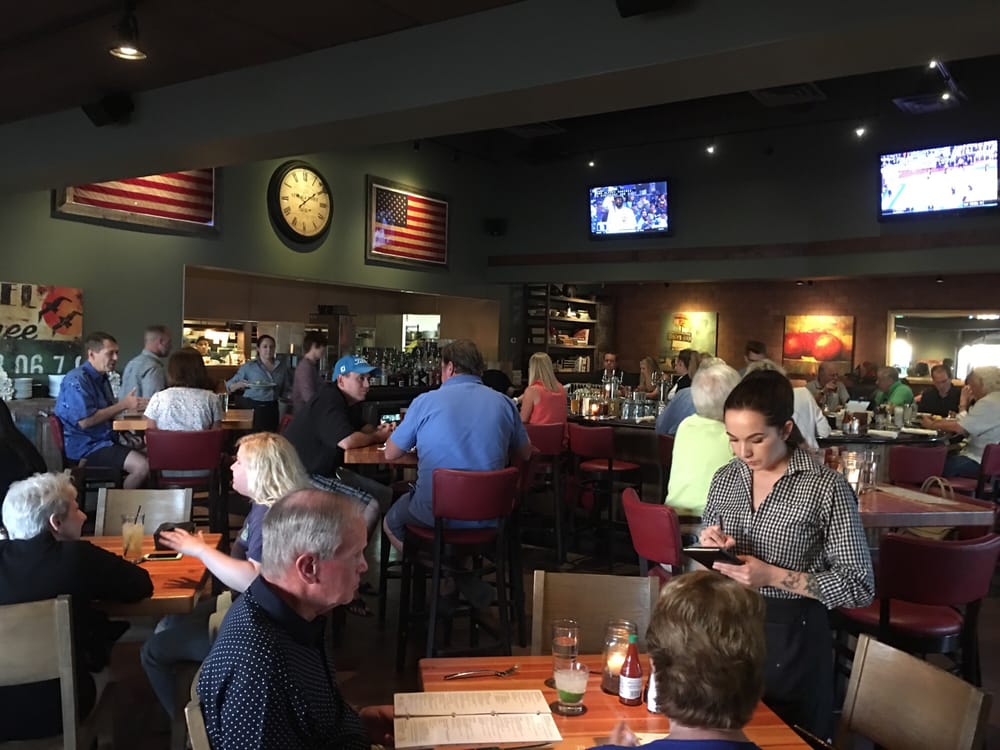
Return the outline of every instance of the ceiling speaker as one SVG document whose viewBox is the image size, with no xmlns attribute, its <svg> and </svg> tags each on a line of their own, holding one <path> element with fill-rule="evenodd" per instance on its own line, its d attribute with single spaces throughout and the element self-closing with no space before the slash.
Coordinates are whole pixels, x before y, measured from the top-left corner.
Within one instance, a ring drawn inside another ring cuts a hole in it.
<svg viewBox="0 0 1000 750">
<path fill-rule="evenodd" d="M 131 96 L 126 93 L 108 95 L 96 102 L 85 104 L 81 108 L 95 127 L 100 127 L 111 124 L 123 124 L 127 123 L 135 107 Z"/>
<path fill-rule="evenodd" d="M 624 18 L 651 12 L 667 10 L 670 6 L 674 4 L 675 0 L 616 0 L 616 5 L 620 16 Z"/>
<path fill-rule="evenodd" d="M 483 220 L 483 226 L 484 230 L 489 236 L 496 237 L 500 237 L 505 235 L 507 228 L 507 220 L 504 218 L 487 218 Z"/>
</svg>

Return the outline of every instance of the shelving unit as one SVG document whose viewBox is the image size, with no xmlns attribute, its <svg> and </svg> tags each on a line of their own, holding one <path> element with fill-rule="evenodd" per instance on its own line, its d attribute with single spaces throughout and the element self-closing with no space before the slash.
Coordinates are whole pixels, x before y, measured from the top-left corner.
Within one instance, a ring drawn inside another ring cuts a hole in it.
<svg viewBox="0 0 1000 750">
<path fill-rule="evenodd" d="M 597 347 L 596 334 L 598 323 L 598 302 L 595 296 L 576 297 L 562 295 L 562 287 L 550 284 L 530 284 L 525 286 L 525 360 L 537 351 L 546 351 L 551 358 L 557 374 L 588 373 L 594 369 Z"/>
</svg>

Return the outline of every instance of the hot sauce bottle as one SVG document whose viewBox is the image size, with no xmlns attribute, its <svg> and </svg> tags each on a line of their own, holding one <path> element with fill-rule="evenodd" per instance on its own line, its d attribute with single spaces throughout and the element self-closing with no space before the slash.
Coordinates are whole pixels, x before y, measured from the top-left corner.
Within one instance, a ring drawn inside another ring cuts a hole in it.
<svg viewBox="0 0 1000 750">
<path fill-rule="evenodd" d="M 630 633 L 627 653 L 620 672 L 619 687 L 619 702 L 625 705 L 636 706 L 642 704 L 643 682 L 643 674 L 637 647 L 637 635 Z"/>
</svg>

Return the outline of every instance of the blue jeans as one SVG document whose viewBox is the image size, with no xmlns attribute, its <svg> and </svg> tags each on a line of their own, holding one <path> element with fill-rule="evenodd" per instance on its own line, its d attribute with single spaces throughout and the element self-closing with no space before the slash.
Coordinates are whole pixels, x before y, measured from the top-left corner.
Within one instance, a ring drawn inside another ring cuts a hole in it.
<svg viewBox="0 0 1000 750">
<path fill-rule="evenodd" d="M 174 718 L 175 664 L 184 661 L 203 662 L 211 648 L 208 625 L 209 619 L 216 609 L 216 598 L 212 597 L 200 602 L 189 614 L 165 618 L 166 626 L 157 632 L 144 643 L 140 652 L 140 658 L 148 679 L 159 701 L 170 717 Z"/>
<path fill-rule="evenodd" d="M 965 477 L 978 478 L 980 471 L 980 464 L 967 456 L 961 455 L 956 455 L 947 457 L 943 471 L 943 477 Z"/>
</svg>

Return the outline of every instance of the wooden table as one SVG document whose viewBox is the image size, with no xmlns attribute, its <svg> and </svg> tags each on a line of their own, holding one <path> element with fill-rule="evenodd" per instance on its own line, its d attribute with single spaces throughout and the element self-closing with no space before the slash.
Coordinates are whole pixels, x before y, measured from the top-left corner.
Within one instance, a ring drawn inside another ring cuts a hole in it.
<svg viewBox="0 0 1000 750">
<path fill-rule="evenodd" d="M 959 499 L 951 500 L 938 496 L 889 485 L 879 485 L 876 490 L 862 493 L 859 498 L 859 508 L 863 526 L 869 528 L 960 526 L 993 526 L 993 509 Z"/>
<path fill-rule="evenodd" d="M 210 574 L 202 562 L 194 557 L 182 556 L 180 560 L 147 561 L 140 564 L 149 573 L 154 588 L 152 597 L 134 603 L 100 602 L 99 607 L 112 616 L 162 616 L 170 614 L 182 614 L 190 612 L 197 603 L 210 578 Z M 84 540 L 120 556 L 123 548 L 121 535 L 84 537 Z M 143 554 L 154 551 L 153 535 L 146 535 L 143 544 Z M 204 534 L 205 542 L 217 547 L 221 541 L 221 534 Z"/>
<path fill-rule="evenodd" d="M 552 656 L 491 657 L 423 658 L 419 664 L 421 686 L 424 691 L 487 690 L 501 689 L 510 690 L 539 689 L 550 703 L 556 700 L 556 690 L 545 687 L 544 680 L 552 675 Z M 610 732 L 620 719 L 625 719 L 634 732 L 663 735 L 669 730 L 669 723 L 665 716 L 648 713 L 645 704 L 631 708 L 620 704 L 617 697 L 602 692 L 600 688 L 600 674 L 591 674 L 584 700 L 587 711 L 582 716 L 568 717 L 552 714 L 555 722 L 564 739 L 554 747 L 564 750 L 580 750 L 606 743 Z M 795 732 L 761 702 L 744 730 L 749 739 L 765 750 L 808 748 Z M 444 682 L 444 674 L 473 669 L 507 669 L 513 664 L 521 665 L 518 672 L 507 678 L 485 677 Z M 601 655 L 583 655 L 578 658 L 595 671 L 601 668 Z M 648 658 L 643 654 L 644 668 L 648 675 Z"/>
<path fill-rule="evenodd" d="M 228 430 L 251 430 L 253 425 L 253 409 L 227 409 L 223 416 L 221 427 Z M 146 431 L 149 427 L 150 421 L 139 413 L 124 413 L 113 421 L 113 430 L 118 431 Z"/>
<path fill-rule="evenodd" d="M 416 452 L 407 452 L 397 459 L 389 461 L 385 456 L 385 445 L 374 444 L 359 448 L 350 448 L 345 450 L 343 464 L 348 465 L 387 465 L 403 467 L 416 467 L 418 463 Z"/>
</svg>

